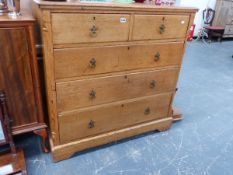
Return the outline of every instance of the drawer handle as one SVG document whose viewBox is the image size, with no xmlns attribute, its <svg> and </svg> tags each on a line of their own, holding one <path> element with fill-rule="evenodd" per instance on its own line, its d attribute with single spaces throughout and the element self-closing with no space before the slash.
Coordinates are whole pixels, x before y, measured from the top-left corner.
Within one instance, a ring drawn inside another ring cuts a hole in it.
<svg viewBox="0 0 233 175">
<path fill-rule="evenodd" d="M 96 66 L 96 60 L 97 59 L 93 58 L 89 61 L 89 64 L 91 68 L 95 68 Z"/>
<path fill-rule="evenodd" d="M 161 53 L 157 52 L 154 57 L 154 61 L 159 61 L 160 59 L 160 54 Z"/>
<path fill-rule="evenodd" d="M 165 32 L 166 26 L 163 24 L 161 24 L 159 28 L 160 30 L 160 34 L 163 34 Z"/>
<path fill-rule="evenodd" d="M 156 81 L 154 80 L 153 79 L 150 83 L 150 87 L 151 89 L 155 88 L 156 84 Z"/>
<path fill-rule="evenodd" d="M 88 123 L 88 126 L 90 129 L 95 127 L 95 122 L 93 120 L 89 120 L 91 121 Z"/>
<path fill-rule="evenodd" d="M 89 94 L 90 98 L 92 99 L 96 98 L 96 93 L 93 89 Z"/>
<path fill-rule="evenodd" d="M 144 113 L 145 115 L 149 115 L 150 113 L 151 112 L 149 107 L 145 109 Z"/>
<path fill-rule="evenodd" d="M 90 32 L 91 36 L 96 37 L 97 35 L 98 28 L 97 28 L 94 24 L 91 29 L 90 27 L 90 29 L 91 34 Z"/>
</svg>

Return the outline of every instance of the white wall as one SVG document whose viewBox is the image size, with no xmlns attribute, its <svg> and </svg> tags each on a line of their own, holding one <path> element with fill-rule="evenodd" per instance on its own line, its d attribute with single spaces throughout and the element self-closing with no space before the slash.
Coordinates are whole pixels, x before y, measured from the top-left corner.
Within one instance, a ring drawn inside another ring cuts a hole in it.
<svg viewBox="0 0 233 175">
<path fill-rule="evenodd" d="M 196 23 L 196 26 L 194 36 L 196 36 L 203 23 L 202 16 L 202 12 L 207 6 L 213 9 L 215 9 L 216 0 L 177 0 L 177 3 L 175 4 L 188 7 L 197 7 L 199 10 L 197 14 L 196 15 L 194 22 L 195 25 Z"/>
<path fill-rule="evenodd" d="M 28 12 L 28 13 L 32 14 L 32 9 L 31 8 L 33 1 L 34 0 L 21 0 L 20 3 L 22 12 L 23 10 Z"/>
</svg>

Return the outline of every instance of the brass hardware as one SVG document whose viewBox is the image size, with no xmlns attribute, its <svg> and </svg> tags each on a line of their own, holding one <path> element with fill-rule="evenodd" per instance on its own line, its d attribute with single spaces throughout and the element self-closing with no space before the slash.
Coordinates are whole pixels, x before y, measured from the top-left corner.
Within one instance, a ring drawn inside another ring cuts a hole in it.
<svg viewBox="0 0 233 175">
<path fill-rule="evenodd" d="M 47 32 L 48 31 L 47 27 L 44 26 L 43 25 L 42 30 Z"/>
<path fill-rule="evenodd" d="M 96 98 L 96 92 L 94 90 L 90 90 L 92 91 L 89 93 L 90 98 L 92 99 Z"/>
<path fill-rule="evenodd" d="M 98 28 L 94 25 L 93 25 L 91 29 L 90 27 L 91 36 L 96 37 L 97 35 Z"/>
<path fill-rule="evenodd" d="M 150 88 L 155 88 L 156 84 L 156 81 L 154 80 L 153 79 L 150 83 Z"/>
<path fill-rule="evenodd" d="M 161 24 L 159 28 L 160 30 L 160 34 L 163 34 L 165 32 L 166 26 L 163 24 Z"/>
<path fill-rule="evenodd" d="M 91 68 L 95 68 L 96 66 L 96 60 L 97 59 L 93 58 L 89 61 L 89 64 Z"/>
<path fill-rule="evenodd" d="M 88 126 L 90 129 L 95 127 L 95 122 L 93 120 L 89 120 L 91 121 L 88 123 Z"/>
<path fill-rule="evenodd" d="M 154 61 L 159 61 L 160 59 L 160 54 L 161 53 L 157 52 L 154 57 Z"/>
<path fill-rule="evenodd" d="M 149 115 L 150 113 L 150 108 L 149 107 L 145 109 L 144 113 L 145 115 Z"/>
</svg>

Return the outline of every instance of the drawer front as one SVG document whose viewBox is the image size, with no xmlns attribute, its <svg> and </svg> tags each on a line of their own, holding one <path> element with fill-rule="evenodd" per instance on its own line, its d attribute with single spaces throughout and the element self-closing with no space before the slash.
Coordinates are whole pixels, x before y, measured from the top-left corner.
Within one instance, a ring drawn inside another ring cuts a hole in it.
<svg viewBox="0 0 233 175">
<path fill-rule="evenodd" d="M 93 108 L 81 109 L 73 112 L 69 112 L 65 114 L 59 116 L 59 120 L 60 138 L 62 143 L 64 143 L 75 139 L 79 139 L 113 130 L 120 129 L 132 125 L 148 121 L 162 118 L 167 117 L 171 99 L 172 95 L 170 93 L 166 94 L 162 94 L 158 95 L 135 100 L 128 101 L 124 101 L 110 104 L 92 107 Z"/>
<path fill-rule="evenodd" d="M 173 69 L 156 70 L 150 71 L 124 74 L 114 75 L 104 77 L 96 78 L 91 78 L 80 80 L 66 82 L 56 83 L 57 95 L 57 110 L 60 112 L 88 106 L 96 105 L 121 100 L 133 98 L 140 97 L 148 95 L 152 95 L 164 92 L 174 91 L 176 87 L 176 83 L 178 76 L 179 68 Z"/>
<path fill-rule="evenodd" d="M 119 46 L 97 47 L 82 48 L 60 49 L 55 49 L 54 53 L 55 61 L 55 71 L 56 79 L 66 78 L 80 76 L 96 74 L 113 72 L 136 69 L 145 68 L 177 65 L 181 64 L 184 42 L 175 42 L 171 43 L 157 44 L 141 45 Z M 66 68 L 69 67 L 69 69 Z"/>
<path fill-rule="evenodd" d="M 133 40 L 144 40 L 163 39 L 184 38 L 186 37 L 186 33 L 188 28 L 189 19 L 189 15 L 135 15 L 134 25 L 133 30 Z"/>
<path fill-rule="evenodd" d="M 111 14 L 71 14 L 73 13 L 68 14 L 54 13 L 52 16 L 52 20 L 53 40 L 54 44 L 69 44 L 80 43 L 97 42 L 120 41 L 127 41 L 129 34 L 129 15 Z"/>
</svg>

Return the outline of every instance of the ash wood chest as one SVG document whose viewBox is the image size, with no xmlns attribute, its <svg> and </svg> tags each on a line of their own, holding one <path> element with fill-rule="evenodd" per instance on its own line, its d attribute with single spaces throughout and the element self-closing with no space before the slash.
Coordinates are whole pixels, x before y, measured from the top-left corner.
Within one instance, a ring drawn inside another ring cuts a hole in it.
<svg viewBox="0 0 233 175">
<path fill-rule="evenodd" d="M 196 9 L 191 8 L 161 7 L 139 4 L 84 4 L 77 1 L 65 2 L 52 2 L 36 0 L 34 4 L 36 14 L 41 30 L 43 45 L 45 73 L 51 133 L 51 144 L 54 161 L 58 161 L 72 156 L 75 152 L 142 133 L 154 130 L 164 131 L 172 125 L 172 103 L 184 51 L 187 33 L 195 15 Z"/>
</svg>

